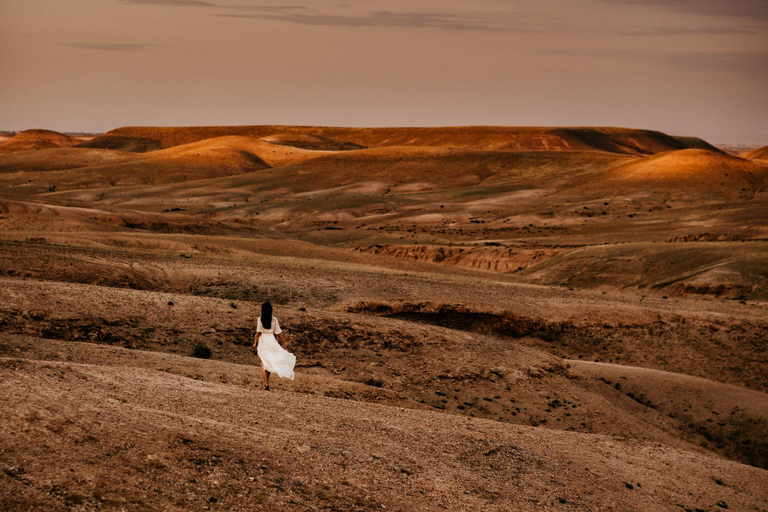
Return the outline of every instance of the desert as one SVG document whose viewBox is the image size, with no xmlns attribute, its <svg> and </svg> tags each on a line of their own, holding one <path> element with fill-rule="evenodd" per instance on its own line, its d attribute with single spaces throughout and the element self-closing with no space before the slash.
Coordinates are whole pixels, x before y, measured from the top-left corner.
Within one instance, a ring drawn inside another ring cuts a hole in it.
<svg viewBox="0 0 768 512">
<path fill-rule="evenodd" d="M 5 510 L 743 510 L 768 511 L 768 360 L 765 355 L 768 330 L 768 165 L 759 154 L 735 157 L 700 139 L 626 128 L 527 128 L 507 127 L 383 128 L 266 125 L 201 127 L 126 127 L 78 141 L 49 131 L 22 132 L 0 145 L 0 389 L 3 405 L 0 426 L 0 506 Z M 296 380 L 273 379 L 270 392 L 262 389 L 260 361 L 251 346 L 261 303 L 271 300 L 296 363 Z"/>
</svg>

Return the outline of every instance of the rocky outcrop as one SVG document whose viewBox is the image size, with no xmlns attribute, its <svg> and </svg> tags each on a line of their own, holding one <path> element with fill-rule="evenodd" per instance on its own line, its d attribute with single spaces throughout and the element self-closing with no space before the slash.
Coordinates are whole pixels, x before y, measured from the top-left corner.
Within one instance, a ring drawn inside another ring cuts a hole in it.
<svg viewBox="0 0 768 512">
<path fill-rule="evenodd" d="M 462 247 L 431 245 L 374 245 L 366 247 L 357 247 L 357 251 L 393 257 L 405 260 L 443 264 L 462 268 L 503 273 L 516 272 L 564 252 L 564 249 L 527 249 L 496 246 Z"/>
</svg>

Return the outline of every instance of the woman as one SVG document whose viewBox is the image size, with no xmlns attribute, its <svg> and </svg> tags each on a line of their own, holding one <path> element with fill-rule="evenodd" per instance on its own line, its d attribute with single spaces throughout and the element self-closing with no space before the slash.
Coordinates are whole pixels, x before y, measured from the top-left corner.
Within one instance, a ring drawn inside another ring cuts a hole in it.
<svg viewBox="0 0 768 512">
<path fill-rule="evenodd" d="M 277 318 L 272 315 L 272 305 L 266 301 L 261 308 L 261 316 L 257 321 L 257 333 L 253 345 L 262 363 L 265 390 L 269 391 L 269 377 L 271 373 L 277 373 L 280 378 L 294 379 L 294 367 L 296 359 L 294 355 L 281 347 L 276 338 L 277 335 L 284 342 L 281 330 Z"/>
</svg>

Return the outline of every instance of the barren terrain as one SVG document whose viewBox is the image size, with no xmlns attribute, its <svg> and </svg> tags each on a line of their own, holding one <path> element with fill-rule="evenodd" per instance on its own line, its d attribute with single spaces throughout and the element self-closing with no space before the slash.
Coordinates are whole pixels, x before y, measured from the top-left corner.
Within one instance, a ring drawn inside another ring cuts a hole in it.
<svg viewBox="0 0 768 512">
<path fill-rule="evenodd" d="M 757 156 L 744 159 L 721 152 L 700 139 L 618 128 L 353 128 L 258 126 L 251 127 L 121 128 L 83 143 L 41 131 L 25 132 L 1 144 L 0 154 L 0 375 L 0 507 L 4 510 L 192 509 L 233 510 L 721 510 L 767 511 L 768 472 L 768 164 Z M 261 390 L 258 360 L 250 347 L 260 304 L 270 299 L 298 362 L 295 382 L 276 380 L 271 392 Z M 191 357 L 200 344 L 212 351 L 209 359 Z"/>
</svg>

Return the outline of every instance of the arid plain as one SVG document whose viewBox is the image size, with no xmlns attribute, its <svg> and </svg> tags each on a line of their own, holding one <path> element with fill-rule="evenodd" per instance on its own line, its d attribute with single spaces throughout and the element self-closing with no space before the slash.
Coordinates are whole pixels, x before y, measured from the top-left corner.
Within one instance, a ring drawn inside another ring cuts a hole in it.
<svg viewBox="0 0 768 512">
<path fill-rule="evenodd" d="M 739 156 L 726 153 L 700 139 L 622 128 L 356 128 L 253 126 L 247 127 L 123 128 L 82 140 L 43 130 L 24 131 L 0 144 L 0 510 L 456 510 L 767 511 L 768 501 L 768 154 L 765 148 Z M 296 381 L 275 381 L 270 392 L 261 389 L 258 359 L 250 347 L 261 302 L 271 300 L 297 362 Z M 211 350 L 210 359 L 191 357 L 200 344 Z"/>
</svg>

